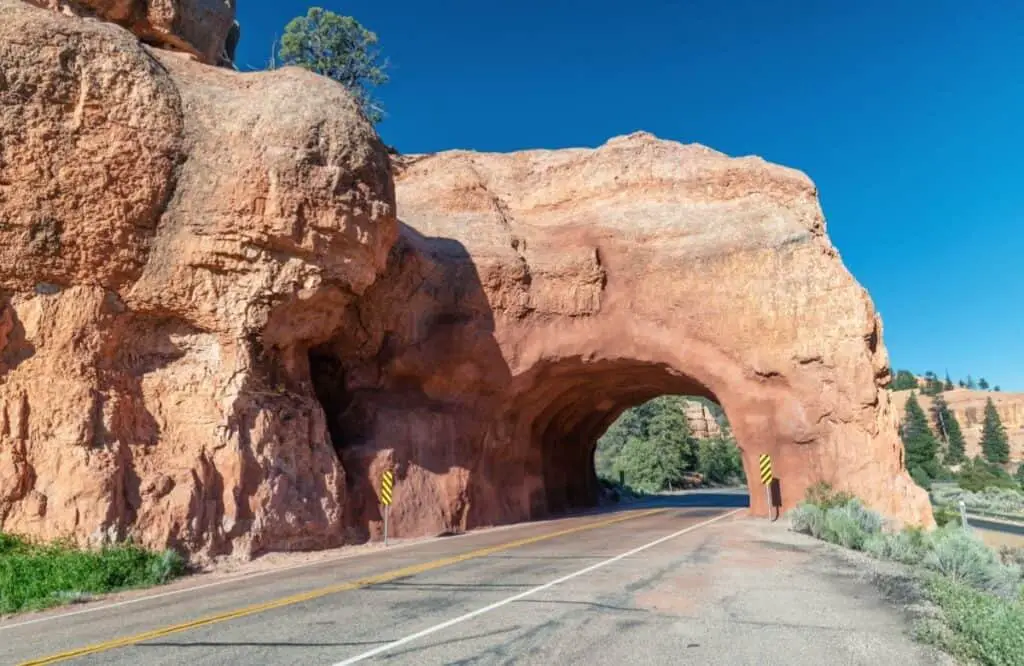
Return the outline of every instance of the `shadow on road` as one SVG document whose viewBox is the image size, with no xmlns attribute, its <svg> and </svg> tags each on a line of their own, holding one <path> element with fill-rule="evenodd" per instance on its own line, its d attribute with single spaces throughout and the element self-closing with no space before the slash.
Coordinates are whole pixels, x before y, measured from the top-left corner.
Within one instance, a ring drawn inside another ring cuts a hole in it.
<svg viewBox="0 0 1024 666">
<path fill-rule="evenodd" d="M 639 505 L 646 506 L 677 508 L 740 508 L 749 507 L 749 496 L 745 493 L 724 491 L 720 492 L 714 492 L 708 491 L 683 494 L 670 494 L 653 496 L 640 501 Z"/>
</svg>

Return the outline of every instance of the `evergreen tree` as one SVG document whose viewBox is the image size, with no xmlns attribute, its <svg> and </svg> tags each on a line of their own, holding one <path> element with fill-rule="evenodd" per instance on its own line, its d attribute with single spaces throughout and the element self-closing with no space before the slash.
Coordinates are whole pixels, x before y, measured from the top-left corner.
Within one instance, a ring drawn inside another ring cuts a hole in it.
<svg viewBox="0 0 1024 666">
<path fill-rule="evenodd" d="M 630 409 L 623 413 L 599 440 L 595 456 L 595 468 L 600 477 L 617 481 L 619 471 L 625 472 L 628 483 L 652 491 L 677 487 L 683 475 L 697 468 L 697 446 L 692 436 L 683 409 L 684 398 L 676 396 L 662 396 Z"/>
<path fill-rule="evenodd" d="M 937 458 L 939 444 L 929 427 L 928 419 L 918 401 L 916 395 L 912 392 L 907 401 L 905 409 L 905 416 L 901 429 L 901 436 L 905 451 L 905 464 L 912 477 L 921 485 L 921 479 L 933 479 L 939 476 L 941 471 Z"/>
<path fill-rule="evenodd" d="M 939 395 L 935 399 L 931 409 L 933 421 L 942 441 L 946 444 L 946 450 L 944 461 L 946 465 L 955 465 L 963 462 L 965 458 L 965 441 L 955 413 L 950 409 L 943 396 Z"/>
<path fill-rule="evenodd" d="M 966 383 L 963 379 L 959 379 L 961 380 L 958 380 L 958 387 L 962 389 L 967 387 Z"/>
<path fill-rule="evenodd" d="M 978 385 L 979 389 L 984 390 L 988 390 L 990 386 L 986 379 L 982 378 L 980 378 L 978 382 Z"/>
<path fill-rule="evenodd" d="M 698 470 L 707 482 L 723 484 L 738 482 L 742 483 L 745 477 L 740 452 L 732 440 L 724 438 L 709 440 L 704 440 L 699 443 L 698 464 Z"/>
<path fill-rule="evenodd" d="M 1018 467 L 1015 477 L 1019 485 L 1024 489 L 1024 461 Z"/>
<path fill-rule="evenodd" d="M 966 384 L 966 388 L 973 390 L 977 389 L 977 386 L 974 381 L 971 375 L 968 375 L 968 376 Z"/>
<path fill-rule="evenodd" d="M 947 391 L 954 389 L 954 385 L 952 381 L 950 376 L 947 370 L 945 377 L 943 389 Z"/>
<path fill-rule="evenodd" d="M 993 401 L 990 397 L 985 405 L 981 446 L 985 459 L 994 464 L 1006 464 L 1009 460 L 1009 442 L 1005 428 L 1002 423 L 997 410 Z"/>
<path fill-rule="evenodd" d="M 932 396 L 936 395 L 942 391 L 943 387 L 943 382 L 939 380 L 936 374 L 931 371 L 927 371 L 924 376 L 925 384 L 922 393 Z"/>
<path fill-rule="evenodd" d="M 993 387 L 993 391 L 995 392 L 999 392 L 1001 391 L 1001 387 L 998 385 L 997 385 Z"/>
<path fill-rule="evenodd" d="M 888 387 L 892 390 L 897 391 L 913 389 L 917 389 L 918 383 L 916 377 L 910 371 L 904 370 L 898 370 L 895 376 Z"/>
<path fill-rule="evenodd" d="M 371 122 L 379 122 L 383 117 L 383 109 L 371 93 L 372 88 L 387 83 L 387 61 L 382 58 L 377 47 L 378 37 L 352 17 L 339 15 L 319 7 L 313 7 L 303 16 L 297 17 L 286 25 L 277 54 L 280 64 L 298 66 L 339 82 L 350 92 Z"/>
</svg>

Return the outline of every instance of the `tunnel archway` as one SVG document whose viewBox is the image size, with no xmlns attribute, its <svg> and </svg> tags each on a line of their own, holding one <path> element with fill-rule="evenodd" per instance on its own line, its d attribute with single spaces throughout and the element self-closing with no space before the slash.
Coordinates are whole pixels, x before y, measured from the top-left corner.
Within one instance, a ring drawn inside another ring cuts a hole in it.
<svg viewBox="0 0 1024 666">
<path fill-rule="evenodd" d="M 513 401 L 510 411 L 517 423 L 515 430 L 518 440 L 532 443 L 543 490 L 531 499 L 531 518 L 594 505 L 599 501 L 600 485 L 593 462 L 598 440 L 624 412 L 660 396 L 669 395 L 702 397 L 720 404 L 714 393 L 703 383 L 665 363 L 621 359 L 590 361 L 577 357 L 537 367 L 528 375 L 517 378 L 517 382 L 530 386 Z"/>
</svg>

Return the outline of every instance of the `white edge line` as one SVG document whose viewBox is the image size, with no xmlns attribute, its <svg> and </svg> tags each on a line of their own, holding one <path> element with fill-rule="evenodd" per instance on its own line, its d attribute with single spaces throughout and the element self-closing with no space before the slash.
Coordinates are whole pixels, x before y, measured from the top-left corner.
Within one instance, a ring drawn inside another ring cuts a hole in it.
<svg viewBox="0 0 1024 666">
<path fill-rule="evenodd" d="M 631 556 L 684 534 L 727 518 L 748 509 L 741 508 L 688 527 L 613 557 L 594 564 L 562 577 L 507 598 L 441 623 L 334 664 L 333 666 L 348 666 L 391 650 L 395 648 L 471 619 L 593 571 Z"/>
<path fill-rule="evenodd" d="M 279 568 L 271 568 L 261 571 L 228 575 L 223 579 L 199 585 L 182 588 L 106 604 L 101 601 L 94 605 L 82 609 L 54 614 L 13 623 L 0 622 L 0 632 L 35 624 L 59 620 L 79 615 L 101 611 L 190 592 L 198 591 L 226 584 L 244 581 L 272 574 L 279 574 L 294 570 L 364 557 L 370 555 L 402 549 L 435 541 L 436 538 L 426 537 L 392 545 L 383 551 L 371 550 L 362 553 L 348 554 L 316 561 L 300 563 Z M 475 531 L 470 531 L 447 538 L 468 538 L 497 531 L 512 531 L 541 523 L 535 521 L 506 525 L 500 525 Z M 567 516 L 563 518 L 557 518 L 550 522 L 555 523 L 574 518 L 577 516 Z M 600 516 L 604 514 L 597 513 L 591 515 Z M 579 517 L 592 517 L 586 514 Z"/>
</svg>

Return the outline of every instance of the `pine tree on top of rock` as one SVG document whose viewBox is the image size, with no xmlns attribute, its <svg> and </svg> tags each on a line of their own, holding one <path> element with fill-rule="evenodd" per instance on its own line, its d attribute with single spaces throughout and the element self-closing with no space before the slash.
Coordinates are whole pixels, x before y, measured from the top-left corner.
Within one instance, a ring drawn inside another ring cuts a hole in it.
<svg viewBox="0 0 1024 666">
<path fill-rule="evenodd" d="M 389 78 L 385 72 L 388 65 L 377 50 L 378 36 L 352 18 L 313 6 L 306 15 L 291 20 L 285 28 L 277 54 L 280 64 L 298 66 L 339 82 L 354 96 L 368 119 L 375 124 L 383 119 L 383 108 L 370 92 L 370 88 L 387 83 Z"/>
<path fill-rule="evenodd" d="M 966 384 L 966 388 L 972 390 L 976 390 L 977 386 L 974 380 L 971 375 L 968 375 Z"/>
<path fill-rule="evenodd" d="M 927 416 L 921 407 L 913 391 L 906 402 L 905 416 L 901 429 L 901 436 L 905 451 L 905 465 L 915 482 L 925 488 L 929 488 L 931 480 L 939 476 L 940 468 L 937 457 L 939 443 L 929 427 Z"/>
<path fill-rule="evenodd" d="M 1009 460 L 1009 443 L 1007 434 L 994 403 L 990 397 L 986 403 L 984 414 L 981 447 L 985 459 L 994 464 L 1006 464 Z"/>
<path fill-rule="evenodd" d="M 944 382 L 943 390 L 947 391 L 952 390 L 955 388 L 950 376 L 947 371 Z"/>
<path fill-rule="evenodd" d="M 985 378 L 980 378 L 978 382 L 978 385 L 979 389 L 984 390 L 988 390 L 990 386 L 989 384 Z"/>
</svg>

